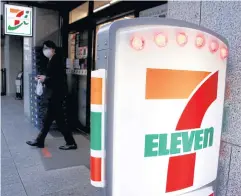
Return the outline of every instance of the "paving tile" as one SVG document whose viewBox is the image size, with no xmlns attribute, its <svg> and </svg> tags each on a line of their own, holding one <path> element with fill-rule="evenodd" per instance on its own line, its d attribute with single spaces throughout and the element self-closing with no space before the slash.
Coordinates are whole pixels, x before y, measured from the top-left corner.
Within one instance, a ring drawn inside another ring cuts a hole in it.
<svg viewBox="0 0 241 196">
<path fill-rule="evenodd" d="M 34 167 L 30 167 L 32 168 L 26 168 L 22 170 L 19 170 L 20 176 L 24 185 L 28 195 L 38 196 L 52 193 L 63 190 L 63 186 L 65 188 L 69 188 L 76 185 L 83 186 L 88 186 L 89 184 L 89 177 L 88 179 L 89 172 L 87 168 L 83 167 L 68 168 L 64 169 L 45 171 L 38 169 L 40 168 Z"/>
<path fill-rule="evenodd" d="M 23 183 L 26 191 L 29 196 L 40 196 L 46 194 L 47 194 L 60 190 L 64 185 L 62 181 L 63 181 L 60 175 L 56 172 L 50 172 L 42 171 L 38 168 L 40 167 L 32 167 L 30 168 L 26 168 L 23 170 L 19 170 L 20 176 Z"/>
<path fill-rule="evenodd" d="M 7 185 L 2 186 L 1 191 L 1 196 L 27 196 L 27 195 L 21 182 L 19 183 L 15 183 Z"/>
<path fill-rule="evenodd" d="M 12 153 L 12 155 L 14 159 L 16 165 L 18 169 L 21 169 L 30 167 L 41 166 L 42 164 L 41 160 L 40 153 L 36 152 L 38 151 L 34 151 L 32 152 L 28 152 Z M 35 150 L 34 148 L 33 150 Z"/>
<path fill-rule="evenodd" d="M 71 187 L 75 185 L 83 186 L 86 187 L 90 187 L 90 173 L 88 169 L 84 166 L 77 166 L 79 167 L 64 168 L 60 170 L 55 170 L 58 171 L 60 175 L 64 176 L 64 182 L 66 185 L 66 187 Z"/>
<path fill-rule="evenodd" d="M 11 155 L 9 150 L 5 148 L 1 148 L 1 158 L 11 158 Z"/>
<path fill-rule="evenodd" d="M 1 158 L 10 158 L 11 156 L 11 155 L 6 142 L 4 137 L 2 133 L 1 140 Z"/>
<path fill-rule="evenodd" d="M 14 161 L 12 157 L 8 158 L 1 158 L 1 166 L 2 170 L 4 168 L 15 168 L 15 166 Z"/>
<path fill-rule="evenodd" d="M 80 186 L 76 186 L 78 187 L 74 187 L 67 189 L 65 189 L 61 191 L 53 193 L 46 195 L 43 196 L 104 196 L 104 195 L 103 191 L 92 186 L 90 187 L 91 186 L 86 187 Z"/>
<path fill-rule="evenodd" d="M 226 196 L 240 196 L 241 194 L 241 147 L 237 147 L 233 146 L 232 149 L 231 161 L 228 185 L 228 189 L 227 194 Z"/>
<path fill-rule="evenodd" d="M 6 185 L 17 183 L 20 183 L 21 181 L 18 173 L 15 167 L 16 166 L 12 166 L 6 167 L 6 166 L 1 168 L 1 184 L 3 188 Z"/>
</svg>

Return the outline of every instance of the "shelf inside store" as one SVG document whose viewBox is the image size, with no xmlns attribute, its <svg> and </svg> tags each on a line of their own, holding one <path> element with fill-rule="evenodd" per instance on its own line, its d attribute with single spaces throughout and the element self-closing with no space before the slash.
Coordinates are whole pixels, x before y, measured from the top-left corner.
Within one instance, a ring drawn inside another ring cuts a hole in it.
<svg viewBox="0 0 241 196">
<path fill-rule="evenodd" d="M 79 75 L 86 76 L 87 74 L 87 69 L 66 69 L 66 73 L 69 74 Z"/>
</svg>

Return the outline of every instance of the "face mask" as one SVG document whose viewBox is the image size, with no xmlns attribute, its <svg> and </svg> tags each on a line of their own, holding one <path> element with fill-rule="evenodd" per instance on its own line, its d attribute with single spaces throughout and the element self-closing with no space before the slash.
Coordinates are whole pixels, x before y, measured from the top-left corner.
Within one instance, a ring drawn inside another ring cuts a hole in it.
<svg viewBox="0 0 241 196">
<path fill-rule="evenodd" d="M 52 57 L 52 53 L 51 49 L 44 49 L 43 52 L 44 56 L 48 57 L 46 58 L 51 58 Z"/>
</svg>

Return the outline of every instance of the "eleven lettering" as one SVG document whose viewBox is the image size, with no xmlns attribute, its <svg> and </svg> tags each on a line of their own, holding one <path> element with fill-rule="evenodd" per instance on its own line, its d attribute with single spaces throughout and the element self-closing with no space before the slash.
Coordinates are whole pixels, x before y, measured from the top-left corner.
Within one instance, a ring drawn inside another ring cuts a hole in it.
<svg viewBox="0 0 241 196">
<path fill-rule="evenodd" d="M 145 135 L 145 148 L 144 157 L 148 157 L 163 156 L 172 155 L 183 154 L 193 152 L 210 147 L 213 145 L 214 128 L 210 126 L 210 128 L 194 130 L 191 131 L 189 130 L 181 132 L 181 131 L 176 132 L 169 134 L 151 134 Z"/>
</svg>

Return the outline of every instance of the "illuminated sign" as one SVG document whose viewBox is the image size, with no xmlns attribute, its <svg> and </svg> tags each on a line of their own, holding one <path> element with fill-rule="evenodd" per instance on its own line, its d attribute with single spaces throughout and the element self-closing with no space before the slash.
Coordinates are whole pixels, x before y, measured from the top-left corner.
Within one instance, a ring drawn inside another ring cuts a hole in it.
<svg viewBox="0 0 241 196">
<path fill-rule="evenodd" d="M 215 33 L 199 26 L 181 21 L 176 20 L 153 18 L 139 18 L 134 19 L 118 21 L 101 28 L 97 35 L 97 53 L 96 70 L 92 71 L 91 88 L 91 172 L 90 179 L 93 186 L 104 188 L 108 196 L 131 196 L 135 195 L 142 196 L 213 196 L 214 187 L 212 183 L 216 181 L 217 175 L 221 135 L 228 50 L 227 41 Z"/>
<path fill-rule="evenodd" d="M 4 20 L 5 24 L 5 34 L 11 35 L 28 36 L 32 36 L 32 8 L 5 4 L 5 16 Z"/>
</svg>

